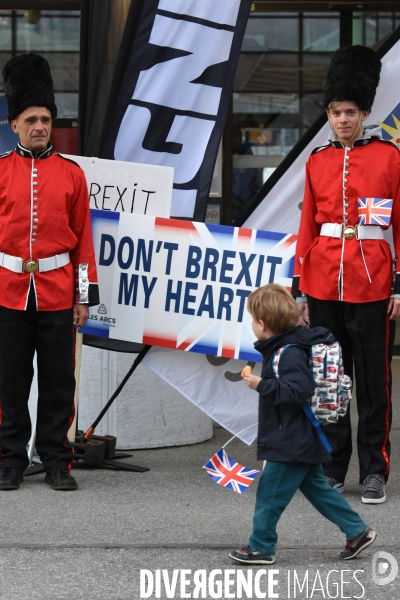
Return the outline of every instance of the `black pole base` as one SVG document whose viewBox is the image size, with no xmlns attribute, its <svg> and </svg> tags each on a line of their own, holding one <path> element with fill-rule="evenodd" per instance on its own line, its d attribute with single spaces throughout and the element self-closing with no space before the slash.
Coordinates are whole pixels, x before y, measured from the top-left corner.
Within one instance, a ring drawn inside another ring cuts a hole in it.
<svg viewBox="0 0 400 600">
<path fill-rule="evenodd" d="M 111 459 L 104 459 L 100 466 L 103 465 L 114 468 L 114 469 L 119 470 L 139 472 L 145 472 L 151 470 L 148 468 L 121 462 L 117 460 Z"/>
<path fill-rule="evenodd" d="M 93 435 L 89 439 L 85 440 L 83 431 L 77 431 L 75 442 L 69 442 L 69 445 L 74 448 L 74 460 L 78 461 L 82 460 L 85 466 L 100 467 L 106 468 L 111 467 L 117 470 L 140 472 L 145 472 L 151 470 L 148 468 L 121 462 L 114 459 L 131 457 L 133 454 L 116 454 L 115 450 L 116 444 L 116 438 L 110 435 L 104 436 L 97 436 Z"/>
<path fill-rule="evenodd" d="M 138 472 L 145 472 L 150 470 L 149 468 L 122 462 L 115 459 L 120 459 L 132 457 L 132 454 L 118 453 L 115 452 L 116 440 L 115 436 L 93 436 L 85 441 L 83 431 L 77 431 L 76 442 L 69 442 L 69 444 L 74 450 L 73 457 L 74 461 L 83 461 L 84 466 L 102 468 L 111 468 L 115 470 Z M 46 471 L 41 462 L 32 461 L 32 464 L 23 472 L 24 476 L 35 475 Z"/>
<path fill-rule="evenodd" d="M 38 462 L 32 461 L 32 464 L 25 469 L 23 473 L 24 477 L 34 475 L 45 472 L 45 469 L 42 464 Z"/>
</svg>

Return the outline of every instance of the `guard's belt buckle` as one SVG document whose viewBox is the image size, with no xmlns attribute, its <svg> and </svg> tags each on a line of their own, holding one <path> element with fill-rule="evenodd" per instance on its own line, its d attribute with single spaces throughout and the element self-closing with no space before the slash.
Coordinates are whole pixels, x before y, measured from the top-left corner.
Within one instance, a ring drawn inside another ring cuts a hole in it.
<svg viewBox="0 0 400 600">
<path fill-rule="evenodd" d="M 38 265 L 37 261 L 31 260 L 27 260 L 29 261 L 25 261 L 23 267 L 24 271 L 30 273 L 34 272 L 38 270 Z"/>
<path fill-rule="evenodd" d="M 347 239 L 351 239 L 358 238 L 357 226 L 346 225 L 344 226 L 343 227 L 343 236 Z"/>
</svg>

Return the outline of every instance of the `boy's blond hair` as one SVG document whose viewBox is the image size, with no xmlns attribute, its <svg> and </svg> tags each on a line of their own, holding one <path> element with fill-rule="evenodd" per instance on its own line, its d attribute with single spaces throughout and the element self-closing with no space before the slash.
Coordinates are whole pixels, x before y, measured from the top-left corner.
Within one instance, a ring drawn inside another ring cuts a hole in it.
<svg viewBox="0 0 400 600">
<path fill-rule="evenodd" d="M 295 301 L 286 289 L 279 285 L 275 284 L 267 284 L 251 293 L 248 299 L 247 307 L 253 318 L 257 321 L 261 320 L 270 331 L 275 334 L 283 332 L 294 328 L 298 324 L 299 312 Z"/>
</svg>

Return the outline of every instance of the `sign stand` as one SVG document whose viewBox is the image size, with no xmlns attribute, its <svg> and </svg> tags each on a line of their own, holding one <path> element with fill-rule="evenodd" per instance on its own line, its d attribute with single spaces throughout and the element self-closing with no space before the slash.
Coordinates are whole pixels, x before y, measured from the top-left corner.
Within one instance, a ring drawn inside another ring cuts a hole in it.
<svg viewBox="0 0 400 600">
<path fill-rule="evenodd" d="M 78 402 L 79 379 L 82 349 L 82 334 L 77 333 L 76 344 L 76 360 L 75 375 L 77 384 L 74 401 L 75 405 L 75 417 L 68 434 L 69 445 L 74 449 L 74 461 L 83 460 L 85 465 L 100 467 L 105 466 L 120 470 L 139 472 L 147 472 L 149 468 L 121 462 L 114 459 L 131 458 L 132 454 L 115 454 L 116 437 L 112 436 L 94 436 L 96 427 L 106 413 L 144 357 L 150 349 L 151 345 L 145 345 L 138 354 L 128 372 L 98 416 L 86 432 L 76 431 L 76 419 Z M 45 471 L 43 465 L 32 460 L 36 436 L 36 419 L 32 428 L 33 432 L 29 444 L 29 466 L 24 472 L 25 476 L 34 475 Z"/>
<path fill-rule="evenodd" d="M 75 442 L 70 442 L 70 444 L 75 450 L 74 460 L 84 460 L 85 463 L 100 466 L 104 465 L 108 467 L 113 467 L 119 470 L 123 470 L 139 472 L 145 472 L 150 468 L 124 463 L 114 459 L 131 457 L 131 454 L 114 454 L 116 438 L 113 436 L 94 436 L 95 428 L 109 409 L 147 353 L 150 349 L 152 345 L 145 345 L 138 354 L 129 370 L 107 403 L 103 408 L 93 423 L 85 433 L 79 431 Z"/>
</svg>

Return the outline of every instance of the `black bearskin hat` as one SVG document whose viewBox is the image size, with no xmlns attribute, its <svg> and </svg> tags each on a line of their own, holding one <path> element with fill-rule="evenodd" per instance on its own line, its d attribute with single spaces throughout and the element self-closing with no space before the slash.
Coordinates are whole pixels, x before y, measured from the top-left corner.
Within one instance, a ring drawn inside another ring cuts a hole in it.
<svg viewBox="0 0 400 600">
<path fill-rule="evenodd" d="M 352 101 L 362 110 L 371 110 L 380 76 L 381 62 L 376 53 L 370 48 L 359 45 L 355 45 L 340 49 L 335 52 L 331 60 L 324 92 L 323 104 L 326 109 L 332 101 Z"/>
<path fill-rule="evenodd" d="M 13 120 L 26 109 L 32 106 L 46 107 L 50 112 L 53 119 L 57 116 L 57 110 L 54 97 L 53 82 L 49 65 L 46 59 L 39 54 L 30 53 L 19 55 L 9 60 L 3 68 L 4 87 L 9 111 L 8 117 L 9 123 Z"/>
</svg>

